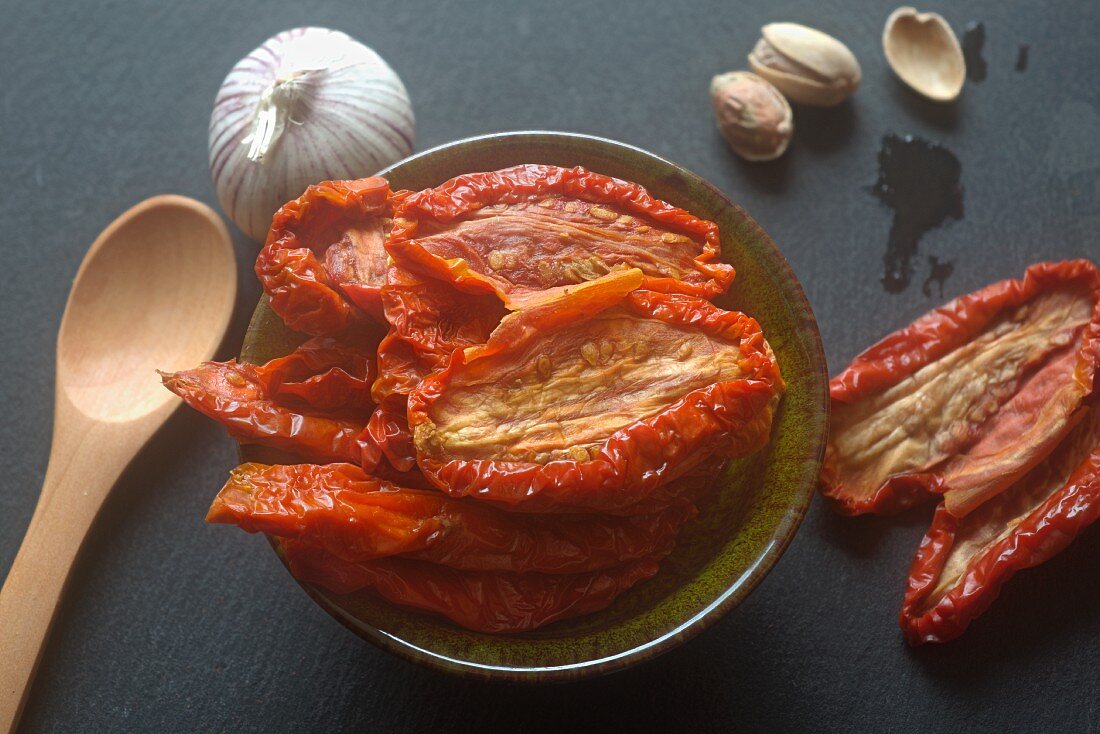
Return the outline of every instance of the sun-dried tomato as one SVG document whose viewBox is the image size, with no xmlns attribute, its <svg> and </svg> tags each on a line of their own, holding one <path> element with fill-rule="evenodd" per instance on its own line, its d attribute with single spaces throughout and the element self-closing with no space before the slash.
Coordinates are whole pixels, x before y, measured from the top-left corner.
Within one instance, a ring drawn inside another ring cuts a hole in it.
<svg viewBox="0 0 1100 734">
<path fill-rule="evenodd" d="M 436 490 L 407 489 L 378 479 L 349 464 L 271 466 L 247 463 L 235 469 L 208 512 L 207 522 L 234 524 L 245 530 L 298 540 L 322 549 L 346 562 L 362 562 L 397 554 L 464 570 L 560 573 L 578 573 L 609 568 L 630 561 L 669 553 L 682 523 L 694 515 L 694 507 L 685 499 L 653 515 L 625 517 L 590 515 L 558 516 L 516 515 L 474 502 L 452 499 Z"/>
<path fill-rule="evenodd" d="M 378 376 L 371 393 L 378 406 L 369 423 L 368 436 L 395 469 L 402 472 L 415 470 L 416 456 L 406 417 L 406 396 L 455 349 L 483 343 L 506 312 L 494 296 L 481 296 L 462 293 L 439 281 L 418 276 L 397 266 L 391 266 L 381 295 L 390 329 L 377 348 Z"/>
<path fill-rule="evenodd" d="M 782 381 L 774 358 L 756 321 L 741 313 L 723 311 L 707 301 L 691 296 L 633 290 L 641 275 L 633 269 L 569 288 L 556 299 L 508 315 L 484 345 L 455 352 L 446 367 L 427 377 L 409 397 L 408 416 L 423 472 L 432 482 L 454 496 L 471 496 L 522 511 L 617 511 L 644 500 L 650 493 L 710 456 L 734 457 L 753 452 L 766 442 Z"/>
<path fill-rule="evenodd" d="M 1002 281 L 940 307 L 867 350 L 830 383 L 834 412 L 821 489 L 846 514 L 895 512 L 925 500 L 935 493 L 945 493 L 946 510 L 960 517 L 1003 490 L 1047 456 L 1081 416 L 1083 401 L 1092 393 L 1100 354 L 1100 271 L 1088 260 L 1036 264 L 1027 270 L 1023 279 Z"/>
<path fill-rule="evenodd" d="M 236 440 L 290 452 L 310 461 L 348 461 L 373 466 L 380 460 L 377 450 L 364 435 L 371 408 L 369 401 L 370 352 L 321 338 L 308 341 L 292 354 L 260 366 L 227 362 L 207 362 L 192 370 L 161 374 L 164 385 L 182 398 L 188 405 L 225 426 Z M 339 400 L 342 389 L 348 389 L 348 399 L 353 405 L 342 405 Z"/>
<path fill-rule="evenodd" d="M 712 296 L 727 289 L 734 270 L 719 260 L 718 227 L 649 196 L 641 187 L 580 169 L 525 165 L 500 171 L 459 177 L 433 189 L 403 196 L 387 246 L 396 263 L 389 271 L 381 299 L 391 331 L 379 348 L 380 376 L 374 387 L 374 400 L 382 407 L 371 424 L 381 449 L 396 466 L 407 467 L 414 455 L 399 412 L 405 407 L 397 396 L 404 396 L 456 349 L 483 344 L 509 308 L 560 298 L 562 292 L 617 271 L 638 267 L 648 289 Z"/>
<path fill-rule="evenodd" d="M 638 559 L 613 568 L 578 574 L 558 574 L 464 571 L 412 559 L 388 558 L 360 563 L 350 563 L 299 541 L 282 541 L 281 550 L 293 575 L 304 582 L 316 584 L 336 594 L 347 594 L 369 588 L 385 599 L 393 603 L 442 615 L 464 628 L 487 633 L 511 633 L 527 631 L 560 620 L 592 613 L 608 606 L 615 598 L 640 581 L 652 577 L 658 570 L 657 559 Z"/>
<path fill-rule="evenodd" d="M 394 394 L 407 395 L 427 373 L 439 366 L 454 350 L 484 343 L 507 312 L 495 297 L 471 295 L 457 291 L 445 283 L 417 275 L 399 266 L 389 268 L 381 296 L 390 331 L 379 346 L 380 376 L 375 386 L 374 398 L 380 405 Z"/>
<path fill-rule="evenodd" d="M 407 399 L 401 395 L 396 395 L 389 398 L 375 409 L 368 422 L 367 434 L 371 442 L 378 447 L 392 467 L 399 472 L 411 472 L 417 469 L 415 447 L 407 420 Z"/>
<path fill-rule="evenodd" d="M 284 205 L 274 216 L 271 229 L 256 262 L 255 271 L 270 299 L 270 306 L 292 329 L 314 335 L 338 335 L 363 319 L 364 312 L 382 321 L 380 294 L 387 265 L 387 255 L 383 245 L 392 211 L 390 188 L 382 177 L 346 181 L 329 181 L 309 187 L 302 196 Z"/>
<path fill-rule="evenodd" d="M 305 342 L 290 354 L 262 365 L 238 364 L 236 370 L 249 375 L 258 383 L 267 397 L 287 407 L 300 407 L 341 412 L 371 410 L 374 404 L 370 391 L 375 379 L 374 341 L 368 340 L 355 341 L 328 337 L 316 337 Z"/>
<path fill-rule="evenodd" d="M 471 293 L 495 293 L 511 310 L 543 299 L 557 289 L 591 280 L 618 268 L 640 268 L 645 275 L 645 289 L 690 294 L 708 298 L 726 291 L 734 277 L 734 268 L 720 261 L 718 226 L 651 197 L 642 186 L 581 169 L 527 164 L 497 171 L 462 175 L 434 188 L 408 195 L 395 210 L 393 229 L 385 247 L 401 265 L 448 282 Z"/>
<path fill-rule="evenodd" d="M 1100 409 L 1093 409 L 1045 461 L 1016 483 L 963 518 L 953 517 L 941 503 L 912 563 L 900 624 L 910 643 L 945 642 L 959 636 L 996 599 L 1002 586 L 1019 570 L 1038 565 L 1065 549 L 1083 528 L 1100 519 Z"/>
</svg>

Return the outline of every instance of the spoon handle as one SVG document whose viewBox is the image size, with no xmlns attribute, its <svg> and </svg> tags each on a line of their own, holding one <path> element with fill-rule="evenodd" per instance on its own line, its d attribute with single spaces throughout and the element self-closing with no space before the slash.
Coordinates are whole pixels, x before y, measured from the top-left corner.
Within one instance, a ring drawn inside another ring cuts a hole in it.
<svg viewBox="0 0 1100 734">
<path fill-rule="evenodd" d="M 75 441 L 58 441 L 57 433 L 40 497 L 26 534 L 0 593 L 0 647 L 3 651 L 3 664 L 0 668 L 0 732 L 15 732 L 48 636 L 79 550 L 101 506 L 130 458 L 129 447 L 102 441 L 102 432 L 93 429 L 85 432 Z"/>
</svg>

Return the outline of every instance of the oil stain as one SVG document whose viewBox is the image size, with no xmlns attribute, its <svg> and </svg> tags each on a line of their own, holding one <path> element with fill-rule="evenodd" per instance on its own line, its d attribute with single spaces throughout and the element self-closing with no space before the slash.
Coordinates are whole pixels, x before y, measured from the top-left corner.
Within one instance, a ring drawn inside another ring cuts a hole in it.
<svg viewBox="0 0 1100 734">
<path fill-rule="evenodd" d="M 884 204 L 894 210 L 884 262 L 884 275 L 881 282 L 887 292 L 898 293 L 909 287 L 913 273 L 913 260 L 917 254 L 919 241 L 925 232 L 942 225 L 950 218 L 963 219 L 963 189 L 961 185 L 961 165 L 957 157 L 943 146 L 912 135 L 900 136 L 891 133 L 884 136 L 878 156 L 878 179 L 870 188 L 871 193 Z"/>
<path fill-rule="evenodd" d="M 932 284 L 938 285 L 938 295 L 941 300 L 944 295 L 944 286 L 946 279 L 954 272 L 954 261 L 948 261 L 940 262 L 936 256 L 928 256 L 929 274 L 922 285 L 922 293 L 928 297 L 932 297 Z"/>
<path fill-rule="evenodd" d="M 986 35 L 984 23 L 980 21 L 971 21 L 965 28 L 961 44 L 964 56 L 968 80 L 979 82 L 985 80 L 987 73 L 987 64 L 982 56 Z"/>
<path fill-rule="evenodd" d="M 1021 44 L 1018 49 L 1017 60 L 1016 59 L 1015 70 L 1018 72 L 1022 72 L 1026 71 L 1028 65 L 1030 45 L 1026 44 Z"/>
</svg>

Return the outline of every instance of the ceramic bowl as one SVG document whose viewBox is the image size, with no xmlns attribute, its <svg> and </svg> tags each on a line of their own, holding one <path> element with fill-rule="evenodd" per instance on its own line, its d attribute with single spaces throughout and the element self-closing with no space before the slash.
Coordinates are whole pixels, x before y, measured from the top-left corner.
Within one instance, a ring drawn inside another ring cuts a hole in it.
<svg viewBox="0 0 1100 734">
<path fill-rule="evenodd" d="M 484 635 L 456 627 L 442 618 L 393 606 L 366 592 L 340 596 L 305 583 L 305 591 L 324 609 L 358 635 L 392 653 L 439 670 L 480 678 L 525 681 L 569 680 L 619 670 L 661 654 L 708 628 L 745 598 L 778 561 L 799 526 L 813 494 L 822 461 L 828 414 L 826 366 L 817 325 L 801 286 L 781 252 L 755 221 L 708 182 L 676 165 L 637 148 L 595 137 L 547 132 L 524 132 L 491 135 L 450 143 L 409 158 L 382 172 L 394 189 L 422 190 L 465 172 L 492 170 L 526 162 L 578 166 L 642 184 L 655 196 L 720 225 L 723 258 L 737 269 L 733 289 L 716 301 L 723 307 L 741 310 L 759 319 L 777 356 L 787 385 L 768 446 L 756 455 L 732 463 L 718 480 L 718 488 L 700 508 L 700 516 L 682 529 L 675 551 L 663 562 L 657 576 L 632 588 L 602 612 L 553 624 L 528 634 Z M 288 330 L 261 299 L 248 330 L 242 352 L 243 360 L 261 362 L 290 352 L 304 337 Z M 270 454 L 261 457 L 245 446 L 244 457 L 271 460 Z"/>
</svg>

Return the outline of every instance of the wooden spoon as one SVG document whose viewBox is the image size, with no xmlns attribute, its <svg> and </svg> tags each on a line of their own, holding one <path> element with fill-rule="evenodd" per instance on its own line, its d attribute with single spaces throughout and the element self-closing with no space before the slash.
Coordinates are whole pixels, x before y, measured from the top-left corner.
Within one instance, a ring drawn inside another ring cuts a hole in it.
<svg viewBox="0 0 1100 734">
<path fill-rule="evenodd" d="M 937 13 L 920 13 L 910 6 L 897 8 L 888 18 L 883 33 L 883 48 L 889 64 L 898 77 L 912 89 L 930 99 L 939 102 L 952 102 L 959 96 L 965 81 L 966 72 L 965 61 L 959 42 L 947 21 Z"/>
<path fill-rule="evenodd" d="M 41 496 L 22 544 L 0 593 L 0 649 L 4 650 L 0 676 L 0 731 L 12 731 L 16 726 L 72 566 L 91 525 L 122 471 L 181 402 L 162 387 L 155 368 L 182 369 L 212 357 L 227 328 L 236 295 L 236 270 L 231 241 L 224 223 L 209 207 L 185 197 L 168 195 L 148 199 L 121 215 L 93 243 L 77 273 L 60 326 L 56 362 L 56 393 L 52 447 Z"/>
</svg>

